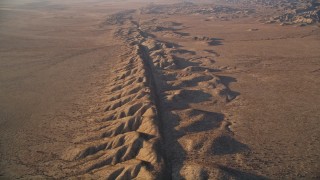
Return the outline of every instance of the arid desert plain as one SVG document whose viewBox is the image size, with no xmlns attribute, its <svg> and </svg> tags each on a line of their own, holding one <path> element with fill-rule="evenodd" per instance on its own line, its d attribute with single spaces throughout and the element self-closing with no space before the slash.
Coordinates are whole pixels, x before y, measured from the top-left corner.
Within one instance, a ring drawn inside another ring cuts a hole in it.
<svg viewBox="0 0 320 180">
<path fill-rule="evenodd" d="M 0 179 L 182 179 L 320 179 L 320 0 L 119 0 L 1 0 L 0 5 Z"/>
</svg>

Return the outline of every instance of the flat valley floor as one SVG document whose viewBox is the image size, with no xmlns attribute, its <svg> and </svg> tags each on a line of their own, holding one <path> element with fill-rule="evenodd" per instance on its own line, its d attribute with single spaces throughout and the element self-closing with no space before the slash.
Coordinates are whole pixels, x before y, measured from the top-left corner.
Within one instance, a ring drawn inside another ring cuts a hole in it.
<svg viewBox="0 0 320 180">
<path fill-rule="evenodd" d="M 141 1 L 88 1 L 47 1 L 26 0 L 0 2 L 0 179 L 71 178 L 96 179 L 287 179 L 320 179 L 320 173 L 320 77 L 320 29 L 317 23 L 305 26 L 261 23 L 261 18 L 273 13 L 272 9 L 253 12 L 236 4 L 204 2 L 198 3 L 185 3 L 169 1 L 156 1 L 152 3 Z M 209 14 L 205 8 L 212 7 Z"/>
</svg>

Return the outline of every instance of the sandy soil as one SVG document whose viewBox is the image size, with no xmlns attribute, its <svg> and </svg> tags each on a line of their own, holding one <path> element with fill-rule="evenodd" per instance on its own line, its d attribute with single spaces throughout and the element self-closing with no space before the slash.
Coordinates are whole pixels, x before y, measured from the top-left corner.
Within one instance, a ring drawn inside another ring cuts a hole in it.
<svg viewBox="0 0 320 180">
<path fill-rule="evenodd" d="M 0 64 L 1 162 L 0 178 L 73 178 L 96 179 L 299 179 L 316 179 L 320 177 L 319 170 L 320 127 L 319 123 L 320 83 L 319 79 L 320 67 L 319 37 L 320 32 L 318 23 L 283 25 L 261 21 L 276 12 L 282 12 L 274 6 L 270 7 L 264 4 L 245 5 L 220 1 L 214 4 L 209 1 L 200 1 L 207 4 L 179 3 L 162 1 L 151 4 L 140 1 L 128 1 L 114 2 L 110 1 L 44 2 L 27 1 L 18 3 L 0 3 L 1 18 L 0 39 L 1 60 Z M 302 13 L 296 15 L 310 17 Z"/>
<path fill-rule="evenodd" d="M 0 72 L 0 98 L 1 168 L 1 176 L 12 178 L 25 178 L 38 176 L 50 177 L 53 171 L 57 171 L 61 175 L 61 170 L 52 167 L 59 158 L 66 147 L 71 145 L 74 133 L 86 125 L 86 119 L 90 114 L 89 110 L 96 104 L 94 97 L 98 96 L 111 70 L 118 58 L 119 52 L 117 43 L 111 41 L 110 30 L 100 28 L 100 24 L 107 15 L 120 9 L 115 3 L 112 7 L 106 4 L 101 8 L 97 7 L 99 3 L 86 2 L 54 3 L 41 3 L 33 1 L 2 1 L 0 11 L 0 49 L 1 53 Z"/>
</svg>

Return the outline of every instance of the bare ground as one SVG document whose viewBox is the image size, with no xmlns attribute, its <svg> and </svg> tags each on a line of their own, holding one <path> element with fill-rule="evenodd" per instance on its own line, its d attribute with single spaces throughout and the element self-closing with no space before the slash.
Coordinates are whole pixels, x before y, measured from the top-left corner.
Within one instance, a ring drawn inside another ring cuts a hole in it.
<svg viewBox="0 0 320 180">
<path fill-rule="evenodd" d="M 26 4 L 22 6 L 2 5 L 1 11 L 5 12 L 1 22 L 1 41 L 6 43 L 1 44 L 1 104 L 2 108 L 1 131 L 1 176 L 10 178 L 59 178 L 112 179 L 118 178 L 131 179 L 270 179 L 296 178 L 319 179 L 319 101 L 319 27 L 317 23 L 301 27 L 295 25 L 283 26 L 261 23 L 261 19 L 273 12 L 272 7 L 263 12 L 244 9 L 239 4 L 199 5 L 188 3 L 165 5 L 148 4 L 136 2 L 130 6 L 125 2 L 101 2 L 89 3 L 85 1 L 79 3 L 44 3 Z M 32 17 L 28 22 L 21 17 Z"/>
</svg>

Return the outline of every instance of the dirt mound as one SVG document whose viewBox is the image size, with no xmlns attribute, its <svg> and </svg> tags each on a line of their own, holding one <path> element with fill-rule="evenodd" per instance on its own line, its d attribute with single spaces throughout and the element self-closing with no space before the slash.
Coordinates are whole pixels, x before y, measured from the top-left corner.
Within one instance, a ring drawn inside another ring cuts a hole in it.
<svg viewBox="0 0 320 180">
<path fill-rule="evenodd" d="M 154 24 L 140 23 L 134 19 L 130 12 L 113 15 L 118 26 L 114 37 L 120 39 L 128 45 L 117 70 L 115 70 L 114 83 L 110 85 L 106 104 L 102 118 L 92 122 L 91 132 L 78 139 L 77 146 L 66 151 L 63 158 L 70 161 L 70 173 L 76 176 L 106 177 L 110 179 L 119 178 L 129 179 L 143 177 L 152 179 L 166 176 L 177 178 L 179 173 L 183 178 L 202 177 L 216 177 L 216 172 L 226 173 L 218 167 L 213 168 L 202 163 L 194 163 L 192 158 L 200 146 L 205 150 L 197 154 L 204 158 L 211 154 L 206 152 L 212 151 L 209 144 L 216 142 L 214 151 L 219 151 L 216 147 L 222 143 L 220 136 L 230 140 L 228 146 L 222 148 L 234 151 L 238 142 L 232 138 L 232 134 L 228 128 L 229 123 L 224 119 L 222 114 L 198 109 L 197 106 L 219 103 L 225 104 L 235 98 L 231 90 L 220 80 L 219 76 L 213 74 L 214 70 L 207 68 L 201 59 L 211 57 L 198 57 L 187 59 L 178 56 L 187 54 L 193 56 L 197 55 L 193 51 L 181 48 L 171 43 L 158 40 L 151 34 Z M 174 32 L 174 26 L 182 25 L 174 22 L 168 22 L 160 25 L 167 26 L 167 31 Z M 215 138 L 210 140 L 203 136 L 206 131 L 212 131 Z M 196 168 L 192 172 L 185 171 L 192 167 L 183 165 L 193 163 Z M 178 120 L 182 122 L 177 128 L 173 123 Z M 193 136 L 194 132 L 202 134 L 198 137 Z M 183 6 L 193 7 L 188 3 Z M 182 160 L 188 157 L 192 159 L 186 160 Z M 78 167 L 74 171 L 71 167 Z M 126 17 L 123 22 L 122 17 Z"/>
</svg>

